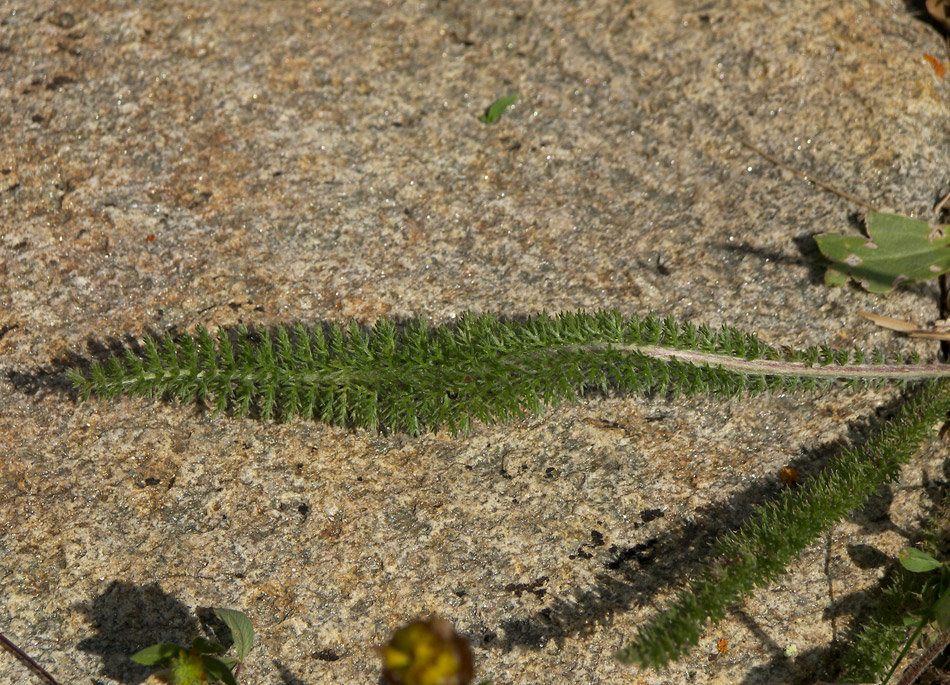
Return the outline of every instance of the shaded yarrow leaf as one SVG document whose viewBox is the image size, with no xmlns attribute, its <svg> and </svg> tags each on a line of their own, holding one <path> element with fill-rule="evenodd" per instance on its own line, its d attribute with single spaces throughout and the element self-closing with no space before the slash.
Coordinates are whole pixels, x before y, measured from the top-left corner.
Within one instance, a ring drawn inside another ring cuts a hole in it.
<svg viewBox="0 0 950 685">
<path fill-rule="evenodd" d="M 749 521 L 741 529 L 722 538 L 713 545 L 714 558 L 659 615 L 639 627 L 635 640 L 615 655 L 622 661 L 648 667 L 660 667 L 679 657 L 698 642 L 708 623 L 721 621 L 729 607 L 754 591 L 771 583 L 785 573 L 788 564 L 840 520 L 863 505 L 885 483 L 897 480 L 901 468 L 935 432 L 950 408 L 950 382 L 925 383 L 916 394 L 903 403 L 896 416 L 876 435 L 864 444 L 846 449 L 804 487 L 784 490 L 777 500 L 758 507 Z M 889 630 L 889 643 L 899 642 L 900 635 Z"/>
</svg>

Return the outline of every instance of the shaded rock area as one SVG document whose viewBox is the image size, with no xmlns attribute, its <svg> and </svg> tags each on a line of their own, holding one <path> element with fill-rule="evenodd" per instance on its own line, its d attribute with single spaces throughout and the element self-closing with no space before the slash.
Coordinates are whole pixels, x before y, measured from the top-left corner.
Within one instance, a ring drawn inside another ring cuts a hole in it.
<svg viewBox="0 0 950 685">
<path fill-rule="evenodd" d="M 808 551 L 782 581 L 758 593 L 709 630 L 693 654 L 658 672 L 619 666 L 610 656 L 696 571 L 710 539 L 740 523 L 753 505 L 781 490 L 780 469 L 792 465 L 807 480 L 844 444 L 878 426 L 899 395 L 895 390 L 717 401 L 599 396 L 502 427 L 479 426 L 472 434 L 383 435 L 298 420 L 282 425 L 216 415 L 198 407 L 142 399 L 77 404 L 61 371 L 146 335 L 214 326 L 415 318 L 443 324 L 472 309 L 515 316 L 544 311 L 608 308 L 746 327 L 773 344 L 883 345 L 937 356 L 935 345 L 899 341 L 856 316 L 858 309 L 923 322 L 936 318 L 936 283 L 917 284 L 881 299 L 853 287 L 827 290 L 814 234 L 858 231 L 863 208 L 791 175 L 741 145 L 739 138 L 882 208 L 928 219 L 949 184 L 948 85 L 923 55 L 947 61 L 941 36 L 915 4 L 879 1 L 478 2 L 191 1 L 165 3 L 0 1 L 0 630 L 65 683 L 139 683 L 149 673 L 125 657 L 152 642 L 190 640 L 210 606 L 247 612 L 260 638 L 241 676 L 248 683 L 373 683 L 380 677 L 377 648 L 399 625 L 432 613 L 448 618 L 473 644 L 478 675 L 498 683 L 809 683 L 830 673 L 838 647 L 899 549 L 914 535 L 942 482 L 947 449 L 934 443 L 881 498 Z M 477 120 L 491 102 L 511 92 L 521 97 L 493 126 Z M 22 665 L 0 652 L 0 683 L 32 683 Z"/>
</svg>

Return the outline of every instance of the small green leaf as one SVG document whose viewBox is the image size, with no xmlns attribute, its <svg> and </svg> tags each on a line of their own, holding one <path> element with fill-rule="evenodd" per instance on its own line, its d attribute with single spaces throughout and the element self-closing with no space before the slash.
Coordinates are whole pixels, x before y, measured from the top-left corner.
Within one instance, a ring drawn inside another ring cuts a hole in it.
<svg viewBox="0 0 950 685">
<path fill-rule="evenodd" d="M 202 662 L 205 672 L 214 679 L 210 682 L 217 680 L 223 682 L 227 685 L 237 685 L 236 679 L 228 666 L 219 659 L 206 655 L 202 657 Z"/>
<path fill-rule="evenodd" d="M 820 250 L 833 264 L 825 278 L 828 285 L 843 284 L 844 274 L 848 274 L 870 292 L 884 293 L 903 283 L 911 283 L 936 277 L 950 270 L 950 238 L 946 226 L 932 227 L 925 222 L 899 215 L 880 213 L 870 213 L 867 218 L 867 237 L 824 234 L 815 238 Z"/>
<path fill-rule="evenodd" d="M 231 631 L 238 659 L 243 660 L 253 647 L 254 637 L 254 631 L 251 623 L 247 616 L 240 611 L 220 608 L 215 608 L 214 612 L 228 627 Z"/>
<path fill-rule="evenodd" d="M 129 658 L 133 661 L 146 666 L 158 665 L 166 663 L 175 657 L 181 652 L 184 651 L 182 647 L 172 644 L 156 644 L 141 650 Z"/>
<path fill-rule="evenodd" d="M 205 654 L 219 654 L 224 652 L 227 650 L 222 645 L 212 642 L 200 637 L 196 637 L 193 641 L 192 646 L 197 652 Z"/>
<path fill-rule="evenodd" d="M 914 548 L 904 548 L 899 553 L 898 558 L 902 566 L 909 571 L 916 573 L 928 572 L 938 568 L 943 564 L 925 552 Z"/>
<path fill-rule="evenodd" d="M 482 123 L 489 124 L 493 124 L 497 122 L 507 108 L 519 100 L 519 94 L 512 94 L 501 98 L 492 103 L 485 111 L 485 112 L 479 119 Z"/>
<path fill-rule="evenodd" d="M 934 608 L 934 619 L 942 632 L 950 628 L 950 588 L 948 588 L 940 598 Z"/>
</svg>

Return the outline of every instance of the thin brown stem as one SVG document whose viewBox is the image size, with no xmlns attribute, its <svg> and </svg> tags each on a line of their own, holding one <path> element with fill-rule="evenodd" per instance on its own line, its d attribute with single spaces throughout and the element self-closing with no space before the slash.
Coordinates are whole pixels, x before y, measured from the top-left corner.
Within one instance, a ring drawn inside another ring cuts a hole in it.
<svg viewBox="0 0 950 685">
<path fill-rule="evenodd" d="M 950 192 L 948 192 L 938 203 L 934 208 L 934 213 L 938 215 L 944 208 L 950 200 Z"/>
<path fill-rule="evenodd" d="M 829 183 L 815 177 L 789 165 L 748 141 L 734 134 L 729 134 L 739 143 L 762 157 L 772 163 L 793 174 L 797 175 L 807 181 L 811 182 L 825 190 L 864 207 L 870 211 L 878 211 L 878 208 L 873 204 L 845 191 L 841 190 Z"/>
<path fill-rule="evenodd" d="M 897 685 L 912 685 L 926 668 L 950 643 L 950 628 L 940 633 L 936 638 L 933 644 L 904 671 Z"/>
<path fill-rule="evenodd" d="M 35 661 L 20 649 L 0 632 L 0 642 L 4 647 L 25 664 L 38 675 L 51 685 L 61 685 L 58 681 Z"/>
</svg>

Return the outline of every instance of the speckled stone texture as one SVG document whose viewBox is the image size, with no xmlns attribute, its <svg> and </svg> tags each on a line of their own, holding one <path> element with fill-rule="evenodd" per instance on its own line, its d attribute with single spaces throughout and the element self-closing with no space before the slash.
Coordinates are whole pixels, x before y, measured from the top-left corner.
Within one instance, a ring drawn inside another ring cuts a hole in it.
<svg viewBox="0 0 950 685">
<path fill-rule="evenodd" d="M 519 314 L 604 307 L 744 326 L 772 343 L 915 347 L 859 319 L 857 309 L 924 322 L 936 317 L 936 284 L 919 284 L 882 299 L 852 288 L 827 290 L 813 236 L 820 231 L 858 232 L 860 208 L 774 166 L 736 142 L 746 138 L 787 162 L 887 209 L 931 219 L 934 201 L 949 189 L 948 85 L 922 57 L 947 58 L 939 33 L 897 0 L 818 1 L 348 2 L 198 0 L 170 3 L 24 0 L 0 3 L 0 628 L 64 683 L 137 684 L 149 674 L 126 657 L 151 642 L 190 640 L 204 607 L 227 606 L 249 614 L 260 637 L 242 675 L 248 684 L 374 683 L 380 675 L 377 648 L 400 624 L 435 612 L 472 640 L 479 676 L 497 683 L 806 683 L 828 675 L 837 645 L 887 569 L 882 564 L 914 535 L 943 476 L 947 447 L 934 443 L 877 502 L 807 551 L 787 577 L 737 607 L 688 657 L 656 673 L 622 667 L 609 657 L 698 567 L 705 545 L 782 487 L 778 470 L 793 465 L 807 481 L 845 441 L 865 437 L 899 397 L 895 390 L 710 402 L 597 396 L 505 427 L 479 427 L 471 434 L 382 435 L 301 421 L 279 426 L 156 401 L 75 404 L 60 372 L 68 359 L 88 360 L 110 345 L 195 326 L 419 318 L 444 324 L 466 310 Z M 487 104 L 512 91 L 522 97 L 493 127 L 477 121 Z M 10 655 L 0 652 L 0 684 L 37 682 Z M 916 345 L 924 358 L 935 358 L 934 344 Z"/>
</svg>

